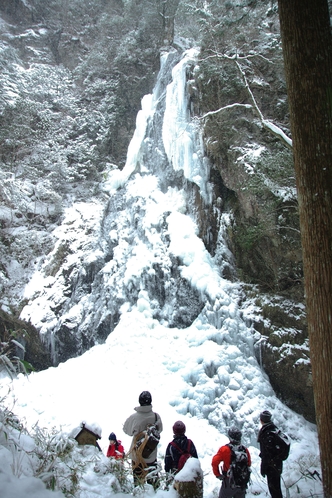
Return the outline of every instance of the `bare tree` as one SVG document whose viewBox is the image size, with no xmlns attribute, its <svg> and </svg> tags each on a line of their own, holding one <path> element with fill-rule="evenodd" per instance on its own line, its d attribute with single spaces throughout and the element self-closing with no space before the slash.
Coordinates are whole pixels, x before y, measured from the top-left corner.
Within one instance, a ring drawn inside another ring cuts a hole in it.
<svg viewBox="0 0 332 498">
<path fill-rule="evenodd" d="M 292 135 L 299 206 L 304 268 L 306 300 L 315 403 L 325 497 L 332 497 L 332 305 L 332 46 L 329 13 L 327 0 L 278 0 L 281 32 L 290 110 Z"/>
<path fill-rule="evenodd" d="M 236 55 L 229 56 L 226 54 L 221 55 L 217 53 L 210 57 L 215 57 L 221 60 L 233 61 L 236 65 L 240 73 L 252 104 L 235 103 L 227 105 L 216 110 L 205 113 L 200 119 L 204 119 L 224 111 L 239 108 L 253 109 L 258 117 L 263 127 L 284 143 L 287 147 L 292 148 L 292 141 L 282 129 L 274 123 L 269 120 L 265 119 L 258 105 L 250 86 L 244 70 L 240 63 L 241 59 L 246 61 L 254 56 L 261 57 L 268 60 L 260 54 L 241 56 Z M 206 61 L 209 58 L 205 58 Z"/>
</svg>

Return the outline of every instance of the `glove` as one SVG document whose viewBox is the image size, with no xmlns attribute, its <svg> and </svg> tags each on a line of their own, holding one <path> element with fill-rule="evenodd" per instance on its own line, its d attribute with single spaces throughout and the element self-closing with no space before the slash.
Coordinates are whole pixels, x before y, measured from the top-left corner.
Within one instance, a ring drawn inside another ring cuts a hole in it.
<svg viewBox="0 0 332 498">
<path fill-rule="evenodd" d="M 218 480 L 222 481 L 223 480 L 223 476 L 221 475 L 217 476 L 216 476 Z"/>
</svg>

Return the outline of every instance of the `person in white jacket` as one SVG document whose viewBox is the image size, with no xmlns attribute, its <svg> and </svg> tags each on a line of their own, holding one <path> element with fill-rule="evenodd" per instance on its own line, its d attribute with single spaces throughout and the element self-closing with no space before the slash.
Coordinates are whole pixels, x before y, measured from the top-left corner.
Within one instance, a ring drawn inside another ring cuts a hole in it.
<svg viewBox="0 0 332 498">
<path fill-rule="evenodd" d="M 149 457 L 144 459 L 142 457 L 141 461 L 135 461 L 135 451 L 133 451 L 135 444 L 137 434 L 145 430 L 149 424 L 155 424 L 159 432 L 162 432 L 163 428 L 162 421 L 160 415 L 152 411 L 152 397 L 149 391 L 143 391 L 139 396 L 139 406 L 134 408 L 135 412 L 126 419 L 123 428 L 124 433 L 133 437 L 131 449 L 131 453 L 134 481 L 134 485 L 136 486 L 145 482 L 145 476 L 151 473 L 152 477 L 147 479 L 147 482 L 155 487 L 157 478 L 157 448 L 153 451 Z"/>
</svg>

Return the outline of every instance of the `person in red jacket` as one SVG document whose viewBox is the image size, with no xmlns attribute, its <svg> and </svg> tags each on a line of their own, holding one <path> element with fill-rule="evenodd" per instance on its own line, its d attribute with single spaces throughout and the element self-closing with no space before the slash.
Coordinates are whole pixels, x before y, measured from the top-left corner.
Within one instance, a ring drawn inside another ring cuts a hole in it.
<svg viewBox="0 0 332 498">
<path fill-rule="evenodd" d="M 116 435 L 112 432 L 109 437 L 109 444 L 106 457 L 112 457 L 116 459 L 123 459 L 124 457 L 125 452 L 120 440 L 117 440 Z"/>
<path fill-rule="evenodd" d="M 242 487 L 231 487 L 229 476 L 227 474 L 231 464 L 231 450 L 228 444 L 220 447 L 217 453 L 212 457 L 212 469 L 214 474 L 222 483 L 219 494 L 219 498 L 245 498 L 247 484 Z M 242 432 L 236 427 L 229 428 L 228 435 L 231 446 L 238 446 L 241 444 Z M 248 461 L 248 467 L 251 467 L 251 457 L 247 448 L 245 448 Z M 220 463 L 223 462 L 222 472 L 220 472 Z"/>
</svg>

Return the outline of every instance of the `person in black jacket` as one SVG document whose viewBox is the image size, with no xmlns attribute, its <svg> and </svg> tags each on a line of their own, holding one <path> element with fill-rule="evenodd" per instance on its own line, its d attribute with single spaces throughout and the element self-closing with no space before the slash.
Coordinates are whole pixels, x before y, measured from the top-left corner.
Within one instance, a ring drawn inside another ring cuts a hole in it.
<svg viewBox="0 0 332 498">
<path fill-rule="evenodd" d="M 267 410 L 260 413 L 260 421 L 262 425 L 258 435 L 258 441 L 260 445 L 261 473 L 263 477 L 267 477 L 268 488 L 272 498 L 282 498 L 281 485 L 281 476 L 283 467 L 281 459 L 276 456 L 274 439 L 273 435 L 278 429 L 272 421 L 272 414 Z"/>
<path fill-rule="evenodd" d="M 186 429 L 185 424 L 181 421 L 176 421 L 173 426 L 173 441 L 168 444 L 165 455 L 165 472 L 174 474 L 180 470 L 178 467 L 180 458 L 182 454 L 189 453 L 193 458 L 198 458 L 197 452 L 194 443 L 185 435 Z"/>
</svg>

